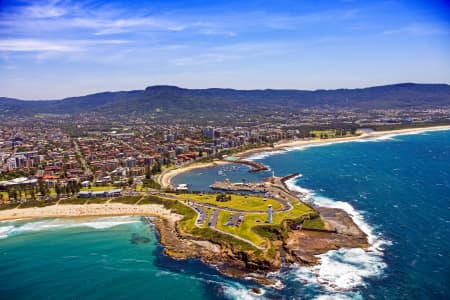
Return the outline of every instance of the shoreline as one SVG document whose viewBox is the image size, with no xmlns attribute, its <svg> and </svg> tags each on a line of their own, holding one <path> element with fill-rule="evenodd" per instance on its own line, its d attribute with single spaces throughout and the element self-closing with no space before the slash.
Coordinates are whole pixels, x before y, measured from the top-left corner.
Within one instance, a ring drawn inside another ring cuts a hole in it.
<svg viewBox="0 0 450 300">
<path fill-rule="evenodd" d="M 22 208 L 14 209 L 0 210 L 0 221 L 8 221 L 20 219 L 56 218 L 96 217 L 119 216 L 149 216 L 163 218 L 175 222 L 180 219 L 179 215 L 173 213 L 169 210 L 160 205 L 152 204 L 147 204 L 137 205 L 118 203 L 109 203 L 107 204 L 89 204 L 85 205 L 75 204 L 53 205 L 42 207 Z"/>
<path fill-rule="evenodd" d="M 332 144 L 356 141 L 361 140 L 367 140 L 395 135 L 405 135 L 433 131 L 450 130 L 450 125 L 442 125 L 438 126 L 422 127 L 382 131 L 376 131 L 369 133 L 365 133 L 358 136 L 345 137 L 341 138 L 321 139 L 307 139 L 284 141 L 279 142 L 272 147 L 267 146 L 259 148 L 247 150 L 235 154 L 232 156 L 242 159 L 248 158 L 250 156 L 267 152 L 284 151 L 290 148 Z M 231 162 L 220 160 L 214 160 L 216 161 L 198 163 L 194 162 L 188 165 L 172 169 L 167 170 L 159 176 L 158 180 L 162 188 L 166 188 L 170 186 L 173 178 L 183 173 L 198 169 L 215 167 L 216 166 L 230 164 Z"/>
</svg>

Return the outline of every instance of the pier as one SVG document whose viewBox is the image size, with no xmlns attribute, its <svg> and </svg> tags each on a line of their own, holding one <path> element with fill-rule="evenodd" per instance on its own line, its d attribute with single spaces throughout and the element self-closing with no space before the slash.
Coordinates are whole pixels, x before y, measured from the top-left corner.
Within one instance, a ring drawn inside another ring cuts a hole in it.
<svg viewBox="0 0 450 300">
<path fill-rule="evenodd" d="M 236 160 L 231 162 L 243 164 L 250 166 L 249 172 L 252 173 L 264 171 L 268 171 L 268 167 L 260 163 L 252 161 L 242 160 Z"/>
</svg>

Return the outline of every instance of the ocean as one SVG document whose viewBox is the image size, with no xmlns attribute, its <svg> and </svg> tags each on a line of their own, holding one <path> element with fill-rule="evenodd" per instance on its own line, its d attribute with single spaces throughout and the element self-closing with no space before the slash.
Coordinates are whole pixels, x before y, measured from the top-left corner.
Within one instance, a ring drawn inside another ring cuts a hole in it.
<svg viewBox="0 0 450 300">
<path fill-rule="evenodd" d="M 19 220 L 0 223 L 0 299 L 127 299 L 131 298 L 166 299 L 444 299 L 450 298 L 450 131 L 429 131 L 418 134 L 394 135 L 376 139 L 297 148 L 270 153 L 257 154 L 250 158 L 268 165 L 271 171 L 252 175 L 244 165 L 234 169 L 226 166 L 196 170 L 176 176 L 174 183 L 189 183 L 192 190 L 206 190 L 215 180 L 252 181 L 275 174 L 281 176 L 297 172 L 302 175 L 287 182 L 291 188 L 300 192 L 310 201 L 323 205 L 345 209 L 369 236 L 371 247 L 366 251 L 359 249 L 342 249 L 321 254 L 321 265 L 313 267 L 292 266 L 284 269 L 278 274 L 273 274 L 285 287 L 280 290 L 263 286 L 263 296 L 252 294 L 249 289 L 258 285 L 250 281 L 228 278 L 197 260 L 177 261 L 164 255 L 153 228 L 141 222 L 138 217 L 123 217 L 68 219 Z"/>
</svg>

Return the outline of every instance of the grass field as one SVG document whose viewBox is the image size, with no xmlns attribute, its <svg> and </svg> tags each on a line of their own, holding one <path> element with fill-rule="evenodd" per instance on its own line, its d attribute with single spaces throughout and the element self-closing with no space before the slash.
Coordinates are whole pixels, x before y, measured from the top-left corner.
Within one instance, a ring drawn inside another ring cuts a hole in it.
<svg viewBox="0 0 450 300">
<path fill-rule="evenodd" d="M 226 207 L 234 209 L 239 209 L 249 211 L 263 211 L 267 210 L 268 205 L 271 204 L 274 210 L 281 209 L 282 205 L 278 201 L 261 197 L 254 196 L 248 195 L 231 195 L 231 200 L 226 202 L 222 202 L 216 201 L 216 194 L 181 194 L 175 195 L 178 199 L 189 200 L 216 205 L 216 206 L 221 207 Z"/>
<path fill-rule="evenodd" d="M 242 223 L 239 227 L 231 226 L 224 226 L 231 213 L 230 212 L 222 211 L 219 216 L 219 221 L 217 225 L 217 228 L 223 231 L 237 235 L 250 241 L 257 245 L 262 246 L 266 244 L 266 237 L 260 235 L 258 231 L 253 230 L 254 227 L 263 225 L 268 226 L 273 226 L 280 225 L 282 221 L 287 219 L 296 220 L 309 214 L 314 213 L 314 211 L 303 203 L 295 203 L 292 210 L 284 212 L 274 213 L 273 216 L 273 223 L 271 224 L 267 223 L 267 214 L 259 213 L 248 213 L 244 214 L 244 219 Z M 319 222 L 314 224 L 320 228 Z"/>
<path fill-rule="evenodd" d="M 231 233 L 239 236 L 250 241 L 256 245 L 260 246 L 265 244 L 265 239 L 252 231 L 252 227 L 258 224 L 256 221 L 258 218 L 263 223 L 264 218 L 267 216 L 263 214 L 245 214 L 244 219 L 242 223 L 239 227 L 233 226 L 225 226 L 226 221 L 227 223 L 228 218 L 232 213 L 225 211 L 221 211 L 218 223 L 216 227 L 221 230 L 225 232 Z"/>
</svg>

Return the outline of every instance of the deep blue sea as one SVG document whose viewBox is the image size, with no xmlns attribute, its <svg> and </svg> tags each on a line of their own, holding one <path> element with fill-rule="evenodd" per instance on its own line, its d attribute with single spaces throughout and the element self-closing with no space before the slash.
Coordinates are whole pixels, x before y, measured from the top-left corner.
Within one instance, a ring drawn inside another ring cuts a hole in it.
<svg viewBox="0 0 450 300">
<path fill-rule="evenodd" d="M 257 296 L 248 291 L 255 283 L 221 276 L 218 272 L 196 260 L 176 261 L 163 255 L 153 228 L 144 224 L 136 217 L 24 220 L 0 223 L 0 299 L 266 299 L 450 299 L 450 131 L 436 131 L 410 135 L 398 135 L 371 140 L 293 149 L 250 157 L 269 166 L 271 171 L 260 174 L 250 174 L 244 166 L 234 169 L 228 166 L 197 170 L 177 176 L 174 183 L 190 183 L 193 190 L 205 190 L 214 180 L 251 181 L 270 176 L 273 171 L 279 176 L 297 172 L 302 175 L 288 182 L 291 188 L 300 192 L 309 200 L 323 205 L 343 208 L 352 214 L 355 220 L 369 235 L 372 245 L 368 251 L 357 249 L 342 249 L 321 255 L 321 265 L 312 268 L 295 266 L 275 275 L 285 287 L 280 290 L 264 287 L 264 296 Z"/>
</svg>

